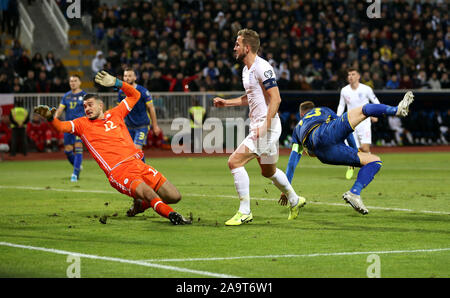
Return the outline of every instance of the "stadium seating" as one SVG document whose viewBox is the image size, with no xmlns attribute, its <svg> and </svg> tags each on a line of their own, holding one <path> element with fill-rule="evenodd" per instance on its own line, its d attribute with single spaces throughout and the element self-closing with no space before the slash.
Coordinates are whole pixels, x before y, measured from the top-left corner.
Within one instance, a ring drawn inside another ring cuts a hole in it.
<svg viewBox="0 0 450 298">
<path fill-rule="evenodd" d="M 136 67 L 141 72 L 148 72 L 151 78 L 156 69 L 164 75 L 186 78 L 198 74 L 198 78 L 189 83 L 189 90 L 229 90 L 238 86 L 232 84 L 233 76 L 240 76 L 240 68 L 232 57 L 235 34 L 240 28 L 247 27 L 257 30 L 262 38 L 260 55 L 271 61 L 284 90 L 337 90 L 346 83 L 345 67 L 358 65 L 362 72 L 362 82 L 379 89 L 404 87 L 437 89 L 450 87 L 448 75 L 444 75 L 449 68 L 450 52 L 450 34 L 448 30 L 448 16 L 445 1 L 432 1 L 422 4 L 417 0 L 410 6 L 407 1 L 386 1 L 381 4 L 381 19 L 369 19 L 366 14 L 367 5 L 361 1 L 351 0 L 346 4 L 341 1 L 175 1 L 171 6 L 168 1 L 142 1 L 126 1 L 120 6 L 106 4 L 99 1 L 89 1 L 89 11 L 92 15 L 92 40 L 105 55 L 108 62 L 106 69 L 119 74 L 126 64 Z M 43 66 L 28 63 L 33 59 L 24 52 L 16 41 L 2 47 L 11 50 L 3 59 L 0 72 L 5 72 L 10 65 L 14 66 L 15 74 L 25 81 L 27 70 L 34 69 L 36 80 Z M 208 71 L 216 73 L 209 81 L 205 75 Z M 169 91 L 167 84 L 155 91 Z M 214 61 L 214 69 L 208 69 L 208 61 Z M 52 72 L 47 70 L 46 77 L 52 79 Z M 148 83 L 150 88 L 154 82 L 150 79 Z M 13 76 L 8 78 L 12 84 Z"/>
</svg>

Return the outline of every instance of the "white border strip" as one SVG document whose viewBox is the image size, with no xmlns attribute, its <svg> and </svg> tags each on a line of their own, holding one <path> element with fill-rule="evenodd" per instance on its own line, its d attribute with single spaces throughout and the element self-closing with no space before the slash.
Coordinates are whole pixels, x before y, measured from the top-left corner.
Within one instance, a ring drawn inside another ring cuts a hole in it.
<svg viewBox="0 0 450 298">
<path fill-rule="evenodd" d="M 114 194 L 118 194 L 118 191 L 96 190 L 68 189 L 62 189 L 47 187 L 18 186 L 10 186 L 0 185 L 0 189 L 17 189 L 24 190 L 47 191 L 65 192 L 86 193 L 93 193 Z M 400 208 L 388 207 L 366 206 L 369 209 L 374 209 L 390 211 L 397 211 L 417 213 L 437 214 L 446 215 L 450 215 L 450 211 L 439 211 L 419 210 Z M 237 199 L 237 196 L 229 195 L 213 195 L 199 194 L 185 193 L 181 195 L 192 197 L 209 197 L 230 198 Z M 323 205 L 330 206 L 349 207 L 349 204 L 339 203 L 330 203 L 314 201 L 307 201 L 307 204 Z M 252 197 L 253 200 L 270 201 L 278 201 L 278 199 L 264 198 Z"/>
<path fill-rule="evenodd" d="M 164 265 L 158 264 L 154 264 L 143 261 L 135 260 L 130 260 L 118 258 L 93 255 L 66 251 L 62 250 L 52 249 L 40 247 L 29 246 L 11 243 L 5 242 L 0 242 L 0 246 L 5 246 L 33 250 L 40 251 L 57 254 L 66 255 L 71 255 L 80 257 L 84 258 L 100 260 L 131 264 L 136 265 L 161 269 L 181 272 L 186 273 L 191 273 L 195 274 L 221 278 L 240 278 L 236 276 L 234 276 L 204 271 L 195 270 L 184 268 Z"/>
<path fill-rule="evenodd" d="M 280 258 L 312 257 L 335 256 L 350 256 L 355 255 L 378 254 L 396 254 L 417 253 L 438 252 L 445 251 L 449 251 L 450 248 L 441 248 L 437 249 L 429 249 L 407 250 L 381 251 L 355 252 L 326 253 L 302 254 L 271 255 L 253 256 L 224 257 L 198 258 L 172 259 L 156 259 L 142 260 L 148 262 L 180 262 L 203 261 L 216 261 L 229 260 L 252 259 Z"/>
</svg>

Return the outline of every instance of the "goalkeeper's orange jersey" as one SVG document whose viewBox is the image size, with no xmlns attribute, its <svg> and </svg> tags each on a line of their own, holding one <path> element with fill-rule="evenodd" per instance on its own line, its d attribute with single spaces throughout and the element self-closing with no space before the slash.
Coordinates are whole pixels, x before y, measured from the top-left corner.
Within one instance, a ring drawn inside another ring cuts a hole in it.
<svg viewBox="0 0 450 298">
<path fill-rule="evenodd" d="M 112 170 L 124 161 L 135 156 L 140 159 L 142 156 L 142 151 L 136 148 L 134 144 L 124 121 L 124 117 L 128 114 L 139 99 L 141 95 L 135 88 L 123 81 L 122 89 L 127 96 L 119 105 L 109 110 L 104 113 L 104 119 L 89 120 L 86 116 L 75 119 L 71 121 L 61 121 L 56 119 L 51 122 L 54 127 L 61 131 L 71 133 L 80 137 L 88 150 L 108 177 Z"/>
</svg>

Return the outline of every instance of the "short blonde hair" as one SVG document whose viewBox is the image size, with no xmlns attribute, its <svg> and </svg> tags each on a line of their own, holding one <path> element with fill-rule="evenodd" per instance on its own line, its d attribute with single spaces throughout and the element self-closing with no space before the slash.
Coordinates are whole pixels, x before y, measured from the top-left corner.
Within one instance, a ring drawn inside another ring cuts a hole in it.
<svg viewBox="0 0 450 298">
<path fill-rule="evenodd" d="M 258 49 L 259 51 L 260 43 L 259 35 L 256 31 L 246 28 L 238 31 L 237 36 L 242 36 L 244 45 L 249 45 L 253 53 L 257 53 Z"/>
<path fill-rule="evenodd" d="M 300 106 L 299 110 L 300 114 L 305 114 L 311 110 L 315 107 L 315 104 L 311 101 L 305 101 L 300 104 Z"/>
</svg>

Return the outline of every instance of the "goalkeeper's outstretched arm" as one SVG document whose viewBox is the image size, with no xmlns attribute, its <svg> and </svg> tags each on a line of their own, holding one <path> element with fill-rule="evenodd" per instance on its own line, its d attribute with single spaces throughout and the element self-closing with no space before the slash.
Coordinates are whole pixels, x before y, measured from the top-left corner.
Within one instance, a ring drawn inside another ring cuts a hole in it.
<svg viewBox="0 0 450 298">
<path fill-rule="evenodd" d="M 135 88 L 131 85 L 111 75 L 105 71 L 99 71 L 95 77 L 95 82 L 103 86 L 108 87 L 115 87 L 122 90 L 127 96 L 122 102 L 127 106 L 129 112 L 139 100 L 141 96 L 140 92 Z"/>
<path fill-rule="evenodd" d="M 70 122 L 72 121 L 61 121 L 57 118 L 55 117 L 56 109 L 55 107 L 51 108 L 45 105 L 40 105 L 36 107 L 35 106 L 34 112 L 38 114 L 42 117 L 46 119 L 57 131 L 67 133 L 73 133 L 73 123 Z"/>
</svg>

